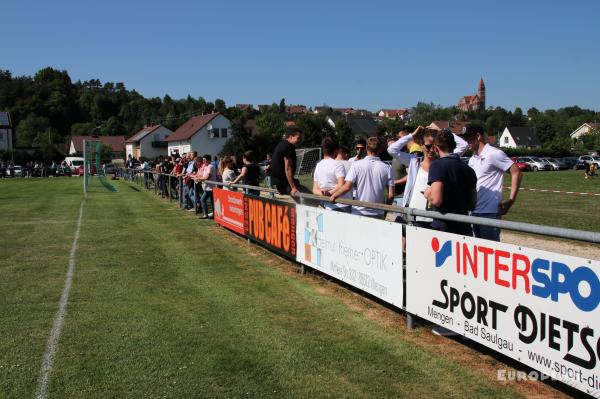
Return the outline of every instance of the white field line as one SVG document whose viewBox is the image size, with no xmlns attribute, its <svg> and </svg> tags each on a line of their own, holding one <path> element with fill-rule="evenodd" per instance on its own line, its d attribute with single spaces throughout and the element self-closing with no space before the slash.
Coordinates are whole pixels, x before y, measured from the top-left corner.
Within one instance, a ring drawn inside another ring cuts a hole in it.
<svg viewBox="0 0 600 399">
<path fill-rule="evenodd" d="M 544 192 L 548 192 L 565 194 L 584 195 L 596 196 L 600 196 L 600 193 L 586 192 L 576 192 L 570 191 L 554 190 L 546 189 L 526 188 L 520 188 L 520 191 Z M 505 190 L 509 190 L 512 188 L 510 187 L 504 187 Z"/>
<path fill-rule="evenodd" d="M 42 363 L 38 379 L 37 387 L 34 398 L 39 399 L 47 399 L 50 376 L 53 366 L 55 355 L 57 351 L 60 337 L 67 311 L 67 306 L 74 273 L 75 263 L 75 259 L 79 238 L 85 200 L 85 197 L 80 204 L 79 215 L 75 235 L 70 252 L 68 268 L 65 282 L 59 305 L 59 309 L 55 317 L 51 331 L 47 343 L 47 347 L 42 359 Z"/>
</svg>

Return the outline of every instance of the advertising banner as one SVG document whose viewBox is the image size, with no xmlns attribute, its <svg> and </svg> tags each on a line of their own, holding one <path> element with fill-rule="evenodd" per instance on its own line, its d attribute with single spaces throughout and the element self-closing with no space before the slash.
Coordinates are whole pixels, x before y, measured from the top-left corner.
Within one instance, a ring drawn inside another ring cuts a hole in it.
<svg viewBox="0 0 600 399">
<path fill-rule="evenodd" d="M 398 307 L 402 307 L 403 301 L 402 225 L 375 219 L 312 207 L 297 205 L 297 232 L 298 252 L 297 261 L 356 287 Z"/>
<path fill-rule="evenodd" d="M 215 208 L 214 213 L 214 218 L 215 222 L 224 227 L 238 233 L 243 235 L 245 234 L 244 225 L 244 196 L 242 192 L 226 190 L 218 188 L 213 188 L 213 196 Z"/>
<path fill-rule="evenodd" d="M 407 226 L 406 308 L 408 312 L 447 328 L 544 373 L 541 378 L 555 378 L 589 394 L 600 397 L 600 262 L 512 245 Z"/>
<path fill-rule="evenodd" d="M 252 240 L 260 243 L 268 248 L 293 259 L 296 259 L 296 222 L 295 203 L 280 201 L 258 196 L 244 195 L 244 223 L 245 235 Z"/>
</svg>

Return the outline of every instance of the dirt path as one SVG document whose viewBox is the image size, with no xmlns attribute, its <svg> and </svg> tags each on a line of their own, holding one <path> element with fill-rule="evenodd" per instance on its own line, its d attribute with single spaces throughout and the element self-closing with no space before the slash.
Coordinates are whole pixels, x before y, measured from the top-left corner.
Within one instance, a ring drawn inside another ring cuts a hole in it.
<svg viewBox="0 0 600 399">
<path fill-rule="evenodd" d="M 507 231 L 502 231 L 501 240 L 503 242 L 526 247 L 554 252 L 594 260 L 600 260 L 600 245 L 580 242 L 569 240 L 541 236 Z"/>
</svg>

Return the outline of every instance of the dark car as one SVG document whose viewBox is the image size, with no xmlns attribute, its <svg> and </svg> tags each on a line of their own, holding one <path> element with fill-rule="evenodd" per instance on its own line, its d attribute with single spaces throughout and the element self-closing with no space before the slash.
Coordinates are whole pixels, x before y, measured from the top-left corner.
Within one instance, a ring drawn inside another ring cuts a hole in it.
<svg viewBox="0 0 600 399">
<path fill-rule="evenodd" d="M 561 161 L 565 164 L 566 164 L 569 169 L 573 169 L 577 163 L 578 159 L 577 157 L 564 157 L 559 159 Z"/>
</svg>

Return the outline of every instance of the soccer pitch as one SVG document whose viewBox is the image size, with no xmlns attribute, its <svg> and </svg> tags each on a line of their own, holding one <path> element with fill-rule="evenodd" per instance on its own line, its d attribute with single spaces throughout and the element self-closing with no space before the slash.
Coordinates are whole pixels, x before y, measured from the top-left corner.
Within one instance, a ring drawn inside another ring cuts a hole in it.
<svg viewBox="0 0 600 399">
<path fill-rule="evenodd" d="M 548 386 L 530 382 L 498 382 L 495 370 L 510 368 L 496 359 L 450 340 L 432 336 L 426 326 L 409 333 L 398 315 L 321 278 L 297 275 L 291 263 L 259 249 L 208 221 L 203 221 L 127 182 L 114 182 L 118 192 L 111 192 L 95 184 L 83 205 L 81 229 L 74 261 L 74 273 L 64 320 L 49 377 L 48 398 L 316 397 L 483 397 L 498 398 L 528 396 L 559 397 L 564 395 Z M 32 398 L 38 388 L 41 365 L 63 290 L 83 195 L 80 178 L 58 178 L 0 181 L 0 205 L 3 233 L 0 251 L 0 398 Z"/>
</svg>

